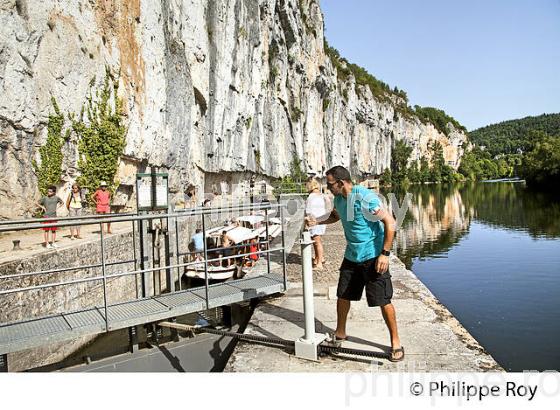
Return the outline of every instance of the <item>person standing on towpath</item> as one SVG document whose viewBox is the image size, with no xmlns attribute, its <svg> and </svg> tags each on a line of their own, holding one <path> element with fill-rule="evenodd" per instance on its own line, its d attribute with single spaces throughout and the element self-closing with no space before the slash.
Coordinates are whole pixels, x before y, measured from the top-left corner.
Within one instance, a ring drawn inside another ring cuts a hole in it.
<svg viewBox="0 0 560 410">
<path fill-rule="evenodd" d="M 111 193 L 108 189 L 108 185 L 105 181 L 101 181 L 98 189 L 93 193 L 91 197 L 93 201 L 96 205 L 96 214 L 106 214 L 110 213 L 110 209 Z M 103 224 L 101 230 L 105 224 L 106 227 L 106 233 L 111 234 L 111 223 Z"/>
<path fill-rule="evenodd" d="M 318 218 L 312 216 L 306 217 L 306 226 L 311 227 L 317 225 L 317 220 L 322 224 L 330 224 L 341 220 L 347 244 L 343 261 L 341 265 L 337 293 L 337 324 L 336 329 L 327 340 L 331 345 L 339 346 L 347 339 L 346 328 L 347 318 L 352 301 L 360 301 L 365 287 L 368 307 L 380 306 L 382 314 L 389 331 L 391 346 L 389 360 L 397 362 L 404 359 L 404 349 L 401 345 L 398 333 L 395 309 L 391 302 L 393 291 L 389 267 L 389 256 L 396 229 L 396 223 L 391 213 L 385 210 L 377 194 L 364 187 L 353 185 L 349 171 L 341 166 L 335 166 L 326 172 L 327 186 L 334 196 L 334 208 L 331 213 Z"/>
<path fill-rule="evenodd" d="M 43 218 L 56 218 L 57 214 L 57 208 L 65 203 L 56 194 L 56 186 L 52 185 L 47 188 L 47 195 L 41 198 L 37 204 L 41 208 L 44 213 Z M 57 248 L 56 241 L 56 236 L 57 226 L 47 227 L 43 228 L 44 234 L 44 247 L 49 249 L 53 248 Z M 51 219 L 42 223 L 49 224 L 58 222 L 54 219 Z"/>
</svg>

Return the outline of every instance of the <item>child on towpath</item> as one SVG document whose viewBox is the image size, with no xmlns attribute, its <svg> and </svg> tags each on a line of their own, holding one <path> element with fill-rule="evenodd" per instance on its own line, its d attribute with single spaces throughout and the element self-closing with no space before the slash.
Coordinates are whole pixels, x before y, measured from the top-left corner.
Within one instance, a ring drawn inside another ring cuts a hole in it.
<svg viewBox="0 0 560 410">
<path fill-rule="evenodd" d="M 69 217 L 77 217 L 82 216 L 83 200 L 80 187 L 78 184 L 74 183 L 69 194 L 66 202 L 66 206 L 69 212 Z M 80 226 L 70 226 L 70 239 L 82 239 L 80 235 Z"/>
<path fill-rule="evenodd" d="M 57 214 L 57 208 L 65 203 L 56 195 L 56 187 L 52 185 L 47 188 L 47 195 L 42 197 L 37 204 L 43 210 L 43 218 L 56 218 Z M 47 227 L 43 228 L 44 234 L 44 242 L 43 246 L 47 248 L 57 248 L 56 243 L 55 245 L 57 226 L 53 227 Z M 54 219 L 50 219 L 42 223 L 48 224 L 58 222 Z"/>
</svg>

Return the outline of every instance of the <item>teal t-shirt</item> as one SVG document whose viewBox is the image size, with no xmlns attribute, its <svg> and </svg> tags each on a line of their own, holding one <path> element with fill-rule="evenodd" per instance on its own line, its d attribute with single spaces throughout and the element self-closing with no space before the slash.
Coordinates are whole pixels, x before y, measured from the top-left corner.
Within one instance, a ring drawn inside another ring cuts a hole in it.
<svg viewBox="0 0 560 410">
<path fill-rule="evenodd" d="M 345 254 L 345 258 L 354 262 L 362 262 L 377 257 L 381 252 L 384 240 L 384 225 L 374 214 L 381 208 L 382 204 L 377 194 L 362 186 L 354 186 L 347 198 L 341 195 L 334 196 L 334 206 L 339 216 L 343 226 L 347 244 Z"/>
</svg>

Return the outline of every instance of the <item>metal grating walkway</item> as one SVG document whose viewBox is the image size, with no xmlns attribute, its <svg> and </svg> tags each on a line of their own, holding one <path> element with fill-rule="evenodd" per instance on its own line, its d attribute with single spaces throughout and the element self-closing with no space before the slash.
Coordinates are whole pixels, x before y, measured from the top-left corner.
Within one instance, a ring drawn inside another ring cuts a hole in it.
<svg viewBox="0 0 560 410">
<path fill-rule="evenodd" d="M 0 327 L 0 354 L 5 354 L 88 335 L 98 334 L 105 332 L 105 313 L 103 308 L 92 308 L 86 310 L 2 325 Z M 186 290 L 108 306 L 109 330 L 115 330 L 137 325 L 159 321 L 206 309 L 205 294 L 205 287 L 200 287 Z M 209 285 L 209 307 L 211 308 L 243 301 L 284 291 L 283 276 L 278 273 L 217 284 Z"/>
</svg>

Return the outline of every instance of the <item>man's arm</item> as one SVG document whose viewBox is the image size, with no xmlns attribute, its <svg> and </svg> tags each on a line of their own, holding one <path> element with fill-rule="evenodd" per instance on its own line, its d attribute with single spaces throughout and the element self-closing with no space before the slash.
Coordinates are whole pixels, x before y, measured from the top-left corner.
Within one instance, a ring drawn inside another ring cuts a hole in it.
<svg viewBox="0 0 560 410">
<path fill-rule="evenodd" d="M 384 225 L 384 237 L 383 250 L 390 251 L 392 246 L 396 230 L 396 222 L 391 213 L 384 209 L 380 209 L 376 214 L 376 215 Z M 389 259 L 386 255 L 380 254 L 377 259 L 376 268 L 377 272 L 381 273 L 385 273 L 388 269 L 389 265 Z"/>
<path fill-rule="evenodd" d="M 327 214 L 324 215 L 318 218 L 316 218 L 310 215 L 309 216 L 305 218 L 306 225 L 307 227 L 311 227 L 320 224 L 330 224 L 338 222 L 340 218 L 336 210 L 333 208 L 328 217 L 328 218 L 323 220 Z"/>
</svg>

